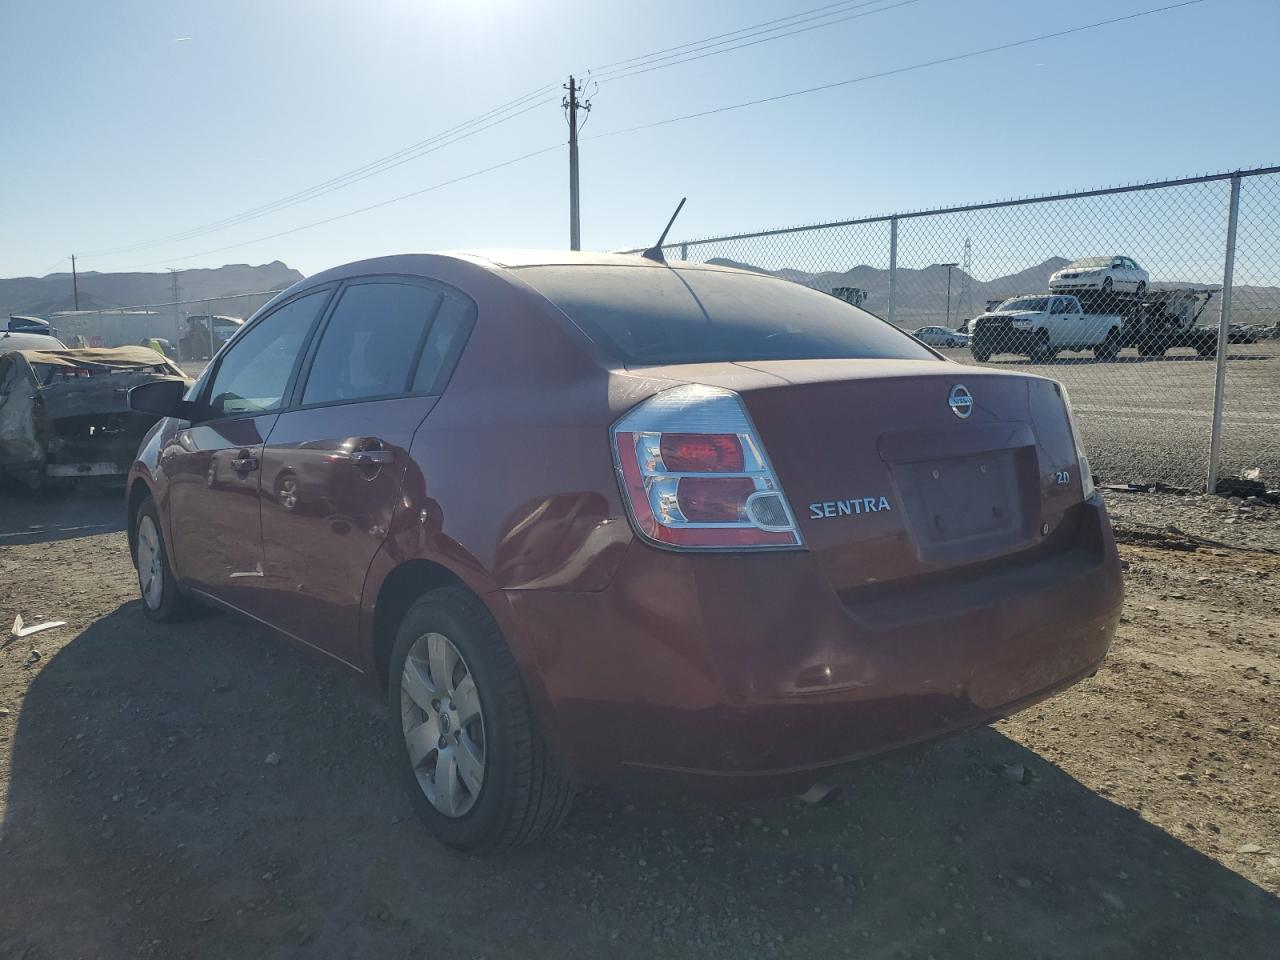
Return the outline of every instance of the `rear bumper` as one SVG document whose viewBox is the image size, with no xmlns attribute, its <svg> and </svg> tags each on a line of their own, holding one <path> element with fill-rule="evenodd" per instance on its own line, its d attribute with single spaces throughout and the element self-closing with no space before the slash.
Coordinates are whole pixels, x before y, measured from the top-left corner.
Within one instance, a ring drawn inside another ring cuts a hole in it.
<svg viewBox="0 0 1280 960">
<path fill-rule="evenodd" d="M 1105 509 L 1096 501 L 1080 506 L 1049 540 L 1019 557 L 994 563 L 965 577 L 923 577 L 916 583 L 836 594 L 809 553 L 691 555 L 662 552 L 636 544 L 609 588 L 597 593 L 510 591 L 507 595 L 548 693 L 549 732 L 576 778 L 584 781 L 655 780 L 655 775 L 736 795 L 802 791 L 848 763 L 1004 717 L 1091 674 L 1106 654 L 1120 615 L 1124 587 Z"/>
</svg>

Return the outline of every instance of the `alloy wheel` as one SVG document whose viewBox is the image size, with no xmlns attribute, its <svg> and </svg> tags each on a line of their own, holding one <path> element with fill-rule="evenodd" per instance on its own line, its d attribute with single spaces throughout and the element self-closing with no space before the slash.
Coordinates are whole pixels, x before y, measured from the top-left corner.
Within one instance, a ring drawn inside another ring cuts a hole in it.
<svg viewBox="0 0 1280 960">
<path fill-rule="evenodd" d="M 158 610 L 163 600 L 163 558 L 158 530 L 151 515 L 144 514 L 138 523 L 136 553 L 136 563 L 141 596 L 144 602 L 150 610 Z"/>
<path fill-rule="evenodd" d="M 428 800 L 440 814 L 453 818 L 465 816 L 476 803 L 484 783 L 487 753 L 483 710 L 471 670 L 453 643 L 441 633 L 426 633 L 413 643 L 405 660 L 401 681 L 402 730 L 415 777 Z"/>
</svg>

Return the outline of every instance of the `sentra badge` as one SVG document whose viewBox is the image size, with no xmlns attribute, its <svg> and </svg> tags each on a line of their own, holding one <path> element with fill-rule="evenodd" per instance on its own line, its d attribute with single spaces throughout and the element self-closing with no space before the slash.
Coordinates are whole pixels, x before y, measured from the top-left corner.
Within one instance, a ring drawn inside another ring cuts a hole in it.
<svg viewBox="0 0 1280 960">
<path fill-rule="evenodd" d="M 891 510 L 891 504 L 885 496 L 856 498 L 810 503 L 808 507 L 810 512 L 810 519 L 821 519 Z"/>
</svg>

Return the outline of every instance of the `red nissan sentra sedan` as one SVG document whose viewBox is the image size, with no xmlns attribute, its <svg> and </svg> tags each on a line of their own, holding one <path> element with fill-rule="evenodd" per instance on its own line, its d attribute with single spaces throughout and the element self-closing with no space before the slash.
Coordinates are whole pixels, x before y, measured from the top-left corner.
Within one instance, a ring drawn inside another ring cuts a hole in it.
<svg viewBox="0 0 1280 960">
<path fill-rule="evenodd" d="M 1119 559 L 1062 386 L 1044 377 L 957 365 L 858 307 L 786 281 L 722 267 L 618 255 L 502 252 L 388 257 L 341 266 L 300 282 L 263 307 L 225 346 L 184 399 L 177 381 L 135 388 L 134 408 L 165 415 L 142 444 L 128 487 L 129 532 L 145 613 L 158 622 L 178 619 L 195 599 L 248 615 L 370 677 L 387 690 L 398 754 L 418 811 L 437 838 L 460 849 L 496 849 L 526 842 L 556 826 L 577 784 L 660 777 L 737 793 L 806 792 L 847 762 L 1003 717 L 1094 673 L 1107 650 L 1122 608 Z"/>
</svg>

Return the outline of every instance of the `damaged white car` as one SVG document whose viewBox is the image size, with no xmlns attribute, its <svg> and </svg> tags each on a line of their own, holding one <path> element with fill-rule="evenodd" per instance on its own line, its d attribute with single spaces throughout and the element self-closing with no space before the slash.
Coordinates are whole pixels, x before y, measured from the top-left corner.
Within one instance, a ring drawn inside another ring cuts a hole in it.
<svg viewBox="0 0 1280 960">
<path fill-rule="evenodd" d="M 0 353 L 0 475 L 36 490 L 54 481 L 90 477 L 122 477 L 128 473 L 141 439 L 157 418 L 130 410 L 126 398 L 131 387 L 162 378 L 191 382 L 184 372 L 165 356 L 144 347 L 78 349 L 21 349 Z"/>
</svg>

